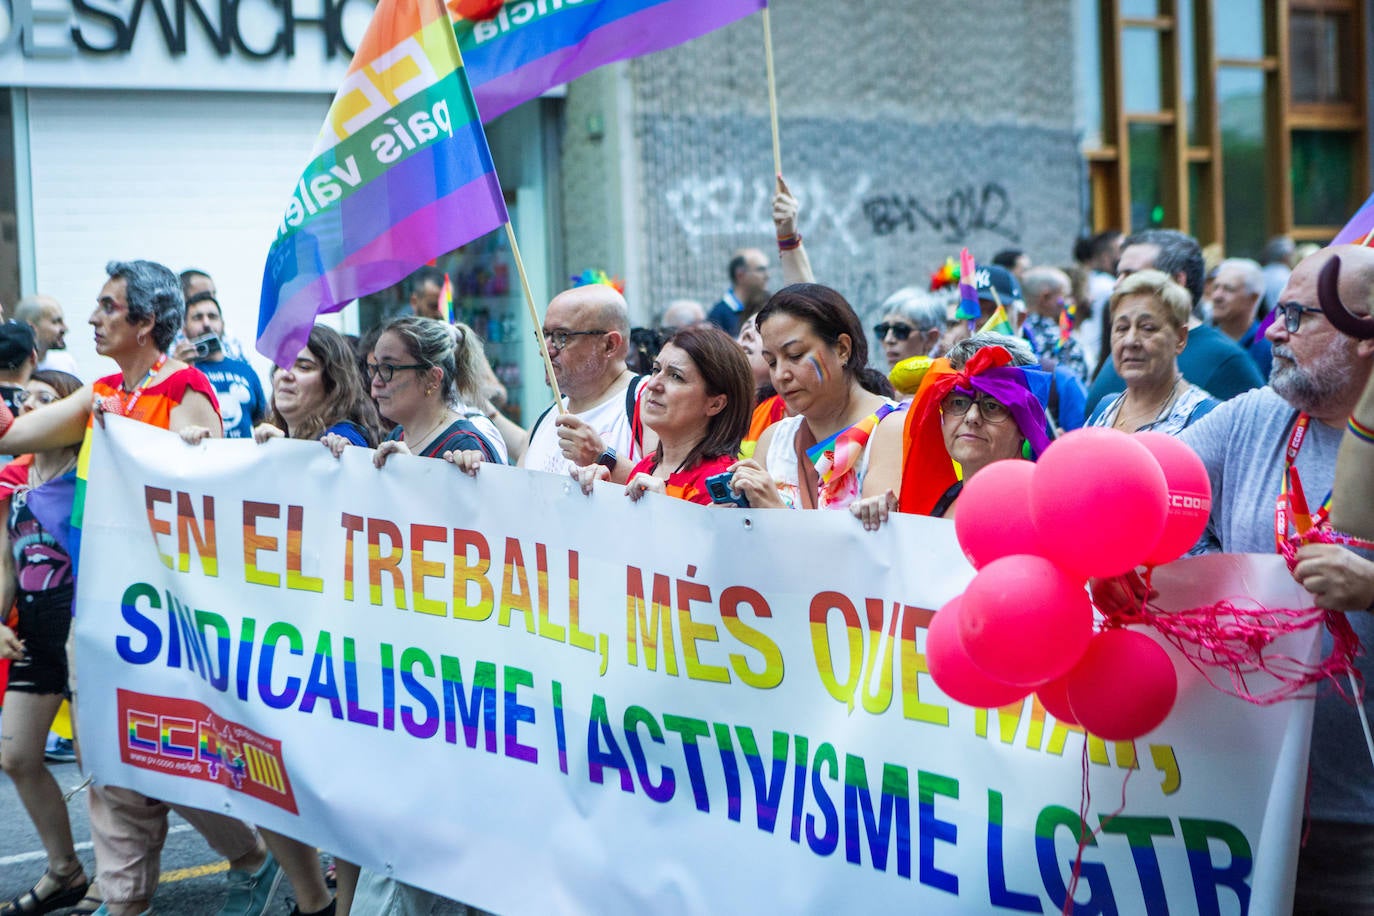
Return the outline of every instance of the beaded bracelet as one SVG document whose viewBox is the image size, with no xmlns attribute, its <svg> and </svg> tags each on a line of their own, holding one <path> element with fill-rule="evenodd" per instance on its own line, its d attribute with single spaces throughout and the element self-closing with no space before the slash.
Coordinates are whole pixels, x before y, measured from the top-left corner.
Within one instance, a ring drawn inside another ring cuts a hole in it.
<svg viewBox="0 0 1374 916">
<path fill-rule="evenodd" d="M 800 233 L 795 233 L 785 237 L 778 237 L 777 242 L 780 251 L 790 251 L 799 247 L 802 242 L 802 237 Z"/>
<path fill-rule="evenodd" d="M 1374 444 L 1374 429 L 1364 426 L 1352 416 L 1348 420 L 1347 425 L 1347 429 L 1357 438 L 1369 444 Z"/>
</svg>

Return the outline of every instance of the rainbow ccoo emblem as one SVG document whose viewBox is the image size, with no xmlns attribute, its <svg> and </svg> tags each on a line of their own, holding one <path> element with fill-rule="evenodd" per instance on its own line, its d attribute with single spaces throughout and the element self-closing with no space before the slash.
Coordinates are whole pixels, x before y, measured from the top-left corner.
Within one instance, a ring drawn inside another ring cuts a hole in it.
<svg viewBox="0 0 1374 916">
<path fill-rule="evenodd" d="M 298 810 L 283 757 L 281 742 L 221 717 L 205 705 L 195 701 L 151 695 L 120 689 L 118 693 L 118 713 L 123 739 L 120 750 L 123 763 L 160 773 L 218 783 L 296 814 Z"/>
</svg>

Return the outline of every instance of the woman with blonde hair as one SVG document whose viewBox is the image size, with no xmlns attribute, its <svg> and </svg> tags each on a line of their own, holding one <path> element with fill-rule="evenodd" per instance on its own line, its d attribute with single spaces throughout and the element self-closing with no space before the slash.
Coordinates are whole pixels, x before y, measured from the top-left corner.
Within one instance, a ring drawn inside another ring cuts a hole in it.
<svg viewBox="0 0 1374 916">
<path fill-rule="evenodd" d="M 1176 359 L 1187 344 L 1191 299 L 1187 291 L 1160 270 L 1142 270 L 1122 280 L 1110 297 L 1106 319 L 1113 366 L 1127 385 L 1123 392 L 1103 399 L 1087 422 L 1087 426 L 1112 427 L 1129 433 L 1150 430 L 1174 435 L 1212 410 L 1219 402 L 1183 377 Z"/>
</svg>

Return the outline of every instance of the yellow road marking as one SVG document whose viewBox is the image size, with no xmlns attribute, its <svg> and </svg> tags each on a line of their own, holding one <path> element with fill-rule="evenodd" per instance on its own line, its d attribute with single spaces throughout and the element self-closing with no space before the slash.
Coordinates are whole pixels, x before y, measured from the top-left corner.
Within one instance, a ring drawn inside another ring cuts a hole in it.
<svg viewBox="0 0 1374 916">
<path fill-rule="evenodd" d="M 226 872 L 229 866 L 227 861 L 221 860 L 210 864 L 179 869 L 163 872 L 159 884 L 167 884 L 210 875 Z"/>
<path fill-rule="evenodd" d="M 228 870 L 228 861 L 221 860 L 216 863 L 167 871 L 162 873 L 159 884 L 170 884 L 190 879 L 222 873 Z"/>
</svg>

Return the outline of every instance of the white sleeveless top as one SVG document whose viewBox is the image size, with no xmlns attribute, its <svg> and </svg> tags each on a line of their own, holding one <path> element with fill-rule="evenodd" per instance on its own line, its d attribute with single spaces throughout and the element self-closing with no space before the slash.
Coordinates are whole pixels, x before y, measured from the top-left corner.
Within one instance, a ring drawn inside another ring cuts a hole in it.
<svg viewBox="0 0 1374 916">
<path fill-rule="evenodd" d="M 773 436 L 766 457 L 766 469 L 775 482 L 782 500 L 788 508 L 799 509 L 803 508 L 798 471 L 798 458 L 795 447 L 795 437 L 800 424 L 805 418 L 800 415 L 782 418 L 770 428 Z M 855 477 L 860 490 L 868 467 L 873 439 L 871 435 L 855 470 Z M 847 507 L 848 502 L 832 504 L 824 508 L 838 509 Z"/>
</svg>

